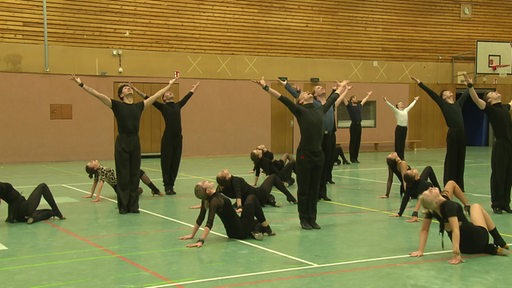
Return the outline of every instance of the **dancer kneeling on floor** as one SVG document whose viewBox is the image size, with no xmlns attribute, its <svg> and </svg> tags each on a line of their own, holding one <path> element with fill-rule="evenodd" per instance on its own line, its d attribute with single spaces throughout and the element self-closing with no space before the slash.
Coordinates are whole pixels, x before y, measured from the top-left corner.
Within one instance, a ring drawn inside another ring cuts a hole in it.
<svg viewBox="0 0 512 288">
<path fill-rule="evenodd" d="M 0 182 L 0 199 L 4 200 L 8 205 L 8 216 L 5 221 L 10 223 L 25 222 L 29 224 L 48 219 L 52 217 L 57 217 L 61 220 L 65 219 L 58 207 L 48 186 L 44 183 L 39 184 L 29 196 L 27 199 L 23 196 L 9 183 Z M 44 198 L 51 208 L 52 209 L 37 209 L 40 203 L 41 198 Z"/>
<path fill-rule="evenodd" d="M 470 218 L 471 222 L 465 217 L 462 205 L 449 199 L 441 194 L 438 188 L 432 187 L 421 194 L 420 201 L 422 205 L 426 210 L 425 216 L 420 233 L 419 249 L 409 254 L 414 257 L 421 257 L 424 253 L 431 223 L 434 217 L 440 224 L 440 234 L 446 231 L 452 243 L 452 247 L 453 253 L 452 257 L 448 262 L 451 264 L 458 264 L 463 262 L 461 253 L 473 254 L 480 253 L 485 253 L 493 255 L 507 255 L 509 247 L 501 236 L 489 215 L 479 204 L 472 204 L 470 210 Z M 493 239 L 493 244 L 489 244 L 489 232 Z"/>
<path fill-rule="evenodd" d="M 181 236 L 179 240 L 193 239 L 199 229 L 205 218 L 208 209 L 208 218 L 201 237 L 195 243 L 187 244 L 187 247 L 202 247 L 213 225 L 215 215 L 218 215 L 224 225 L 228 237 L 241 240 L 249 238 L 253 238 L 259 240 L 263 240 L 263 233 L 270 236 L 275 235 L 269 225 L 266 219 L 260 204 L 255 194 L 248 195 L 242 207 L 242 211 L 240 217 L 236 212 L 231 203 L 230 199 L 215 190 L 214 183 L 209 181 L 202 181 L 196 184 L 194 191 L 196 197 L 201 200 L 201 208 L 195 224 L 190 235 Z"/>
</svg>

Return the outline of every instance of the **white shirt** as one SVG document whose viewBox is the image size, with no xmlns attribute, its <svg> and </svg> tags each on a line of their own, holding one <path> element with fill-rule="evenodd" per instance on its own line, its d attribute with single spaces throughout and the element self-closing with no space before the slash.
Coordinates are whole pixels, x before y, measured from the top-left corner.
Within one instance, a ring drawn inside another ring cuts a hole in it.
<svg viewBox="0 0 512 288">
<path fill-rule="evenodd" d="M 414 101 L 410 103 L 408 107 L 407 107 L 402 110 L 400 110 L 393 105 L 387 101 L 385 101 L 387 105 L 391 107 L 397 122 L 398 127 L 399 126 L 406 127 L 408 126 L 408 111 L 412 109 L 416 102 L 416 98 Z"/>
</svg>

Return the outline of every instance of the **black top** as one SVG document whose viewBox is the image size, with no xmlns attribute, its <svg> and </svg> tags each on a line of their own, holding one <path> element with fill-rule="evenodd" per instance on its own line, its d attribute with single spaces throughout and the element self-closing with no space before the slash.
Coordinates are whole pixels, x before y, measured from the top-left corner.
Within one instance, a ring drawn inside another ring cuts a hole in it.
<svg viewBox="0 0 512 288">
<path fill-rule="evenodd" d="M 462 107 L 469 96 L 469 92 L 468 89 L 465 90 L 461 97 L 458 98 L 454 104 L 447 103 L 442 97 L 420 82 L 418 85 L 433 99 L 440 108 L 444 116 L 446 123 L 449 128 L 464 131 L 464 122 L 462 112 Z"/>
<path fill-rule="evenodd" d="M 449 217 L 457 217 L 458 221 L 462 225 L 470 223 L 464 214 L 462 205 L 456 202 L 447 199 L 440 204 L 440 210 L 441 216 L 434 212 L 428 212 L 424 215 L 426 219 L 430 219 L 435 218 L 440 224 L 440 232 L 444 231 L 445 224 L 449 222 Z M 451 231 L 447 233 L 451 236 Z"/>
<path fill-rule="evenodd" d="M 207 223 L 206 223 L 205 227 L 207 227 L 211 230 L 213 226 L 215 215 L 218 215 L 224 225 L 227 235 L 229 236 L 233 235 L 233 227 L 238 227 L 238 223 L 241 221 L 238 215 L 232 205 L 230 199 L 221 193 L 215 192 L 214 194 L 208 197 L 206 201 L 209 202 Z M 205 206 L 205 201 L 202 201 L 199 215 L 196 221 L 197 226 L 201 226 L 201 225 L 205 218 L 207 209 Z"/>
<path fill-rule="evenodd" d="M 9 183 L 0 182 L 0 198 L 5 201 L 8 205 L 8 216 L 5 221 L 10 223 L 27 221 L 18 213 L 20 206 L 26 199 Z"/>
<path fill-rule="evenodd" d="M 232 175 L 229 181 L 229 185 L 223 186 L 221 192 L 226 196 L 232 199 L 239 198 L 244 202 L 246 198 L 249 194 L 254 194 L 258 188 L 255 187 L 247 183 L 244 178 L 238 177 Z"/>
<path fill-rule="evenodd" d="M 361 102 L 356 103 L 355 105 L 351 102 L 349 101 L 346 106 L 347 110 L 349 114 L 350 120 L 351 118 L 351 123 L 356 124 L 361 124 L 362 118 L 362 106 Z"/>
<path fill-rule="evenodd" d="M 162 103 L 154 101 L 153 105 L 161 112 L 165 122 L 165 129 L 164 133 L 172 135 L 181 135 L 182 132 L 181 117 L 180 111 L 182 107 L 184 107 L 193 94 L 190 90 L 181 100 L 177 102 L 172 102 Z"/>
<path fill-rule="evenodd" d="M 278 99 L 280 101 L 289 109 L 296 118 L 299 125 L 301 138 L 297 150 L 302 151 L 317 152 L 322 150 L 321 146 L 323 138 L 324 130 L 323 122 L 324 114 L 332 107 L 340 95 L 337 93 L 333 92 L 328 98 L 324 105 L 315 107 L 313 103 L 301 105 L 293 102 L 286 97 L 281 95 Z M 285 87 L 291 93 L 294 98 L 298 98 L 299 93 L 287 83 Z"/>
<path fill-rule="evenodd" d="M 431 166 L 427 166 L 420 175 L 419 179 L 410 185 L 407 185 L 407 190 L 406 188 L 405 194 L 402 198 L 401 205 L 398 214 L 401 216 L 405 210 L 408 202 L 411 198 L 416 199 L 422 193 L 431 187 L 437 187 L 440 191 L 441 189 L 436 176 Z"/>
<path fill-rule="evenodd" d="M 144 108 L 144 102 L 140 102 L 132 104 L 129 104 L 112 99 L 112 109 L 115 117 L 117 121 L 118 129 L 119 134 L 138 134 L 139 132 L 140 120 L 142 112 Z"/>
<path fill-rule="evenodd" d="M 509 113 L 510 109 L 510 105 L 508 104 L 497 103 L 492 105 L 486 102 L 486 106 L 484 110 L 487 115 L 492 126 L 493 127 L 494 135 L 497 141 L 507 141 L 512 146 L 512 121 Z"/>
</svg>

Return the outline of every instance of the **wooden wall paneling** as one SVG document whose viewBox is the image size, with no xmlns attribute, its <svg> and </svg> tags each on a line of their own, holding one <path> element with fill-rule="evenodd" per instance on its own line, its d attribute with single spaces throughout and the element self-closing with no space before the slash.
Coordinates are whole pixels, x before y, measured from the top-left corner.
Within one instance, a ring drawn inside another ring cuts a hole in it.
<svg viewBox="0 0 512 288">
<path fill-rule="evenodd" d="M 512 10 L 512 1 L 501 1 L 473 0 L 473 16 L 468 19 L 460 19 L 460 3 L 456 1 L 410 1 L 392 0 L 376 2 L 351 0 L 344 1 L 341 9 L 339 1 L 309 1 L 293 0 L 284 2 L 260 1 L 256 7 L 252 1 L 227 1 L 215 0 L 207 2 L 179 0 L 170 3 L 166 1 L 136 1 L 122 0 L 114 2 L 95 0 L 76 1 L 48 0 L 47 4 L 48 16 L 48 35 L 50 45 L 63 45 L 100 48 L 115 48 L 154 51 L 166 51 L 200 53 L 326 58 L 404 61 L 436 61 L 440 55 L 442 61 L 449 61 L 451 56 L 474 50 L 475 40 L 488 39 L 490 30 L 494 41 L 508 41 L 512 26 L 507 14 L 495 12 Z M 0 41 L 7 42 L 41 44 L 42 38 L 42 5 L 40 1 L 3 0 L 0 4 L 0 25 L 6 29 L 0 34 Z M 332 35 L 339 35 L 338 39 Z"/>
<path fill-rule="evenodd" d="M 294 153 L 293 148 L 293 129 L 295 120 L 293 115 L 283 103 L 273 97 L 270 102 L 271 104 L 271 142 L 269 146 L 267 143 L 259 143 L 254 145 L 264 144 L 275 153 L 279 154 L 286 153 Z M 278 83 L 272 83 L 271 87 L 286 97 L 293 100 L 293 98 L 286 90 L 282 84 Z"/>
</svg>

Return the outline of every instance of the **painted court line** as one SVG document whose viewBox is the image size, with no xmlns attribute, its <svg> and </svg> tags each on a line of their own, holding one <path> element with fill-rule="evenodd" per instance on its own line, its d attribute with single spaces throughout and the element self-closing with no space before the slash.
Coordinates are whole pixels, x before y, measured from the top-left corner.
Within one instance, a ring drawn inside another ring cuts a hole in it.
<svg viewBox="0 0 512 288">
<path fill-rule="evenodd" d="M 239 242 L 252 247 L 269 252 L 273 254 L 288 258 L 308 265 L 315 266 L 318 264 L 286 254 L 264 247 L 255 244 L 250 242 L 241 240 L 236 240 Z M 138 209 L 142 212 L 164 219 L 177 223 L 190 227 L 194 227 L 194 225 L 172 218 L 156 213 L 143 209 Z M 67 185 L 63 184 L 62 186 L 77 191 L 88 194 L 90 192 Z M 224 238 L 229 238 L 225 235 L 217 232 L 211 231 L 210 230 L 210 233 Z M 110 199 L 104 198 L 114 203 L 117 203 L 117 201 Z M 200 230 L 204 230 L 201 227 Z"/>
<path fill-rule="evenodd" d="M 201 279 L 181 282 L 169 284 L 160 285 L 156 286 L 147 286 L 147 288 L 153 288 L 170 287 L 179 285 L 183 285 L 223 280 L 241 278 L 253 276 L 263 275 L 267 275 L 285 272 L 305 270 L 310 269 L 327 267 L 340 266 L 363 263 L 375 262 L 389 260 L 408 258 L 417 258 L 412 256 L 408 255 L 387 256 L 387 257 L 372 258 L 340 262 L 321 264 L 314 266 L 308 266 L 289 268 L 272 270 L 250 273 L 233 275 L 218 277 Z M 438 254 L 451 253 L 451 249 L 450 251 L 439 251 L 424 253 L 424 255 L 433 255 Z"/>
</svg>

